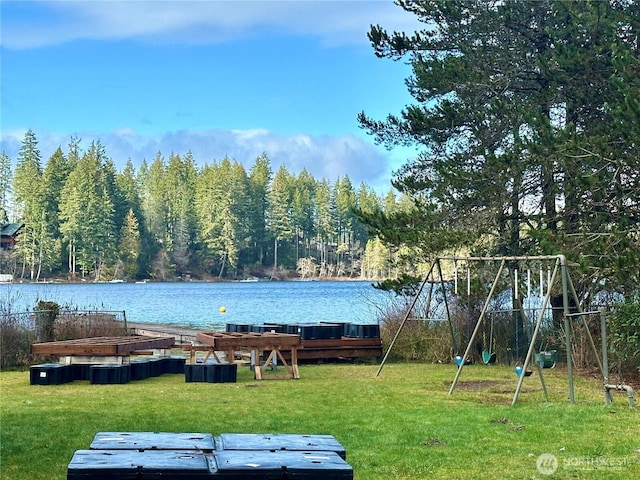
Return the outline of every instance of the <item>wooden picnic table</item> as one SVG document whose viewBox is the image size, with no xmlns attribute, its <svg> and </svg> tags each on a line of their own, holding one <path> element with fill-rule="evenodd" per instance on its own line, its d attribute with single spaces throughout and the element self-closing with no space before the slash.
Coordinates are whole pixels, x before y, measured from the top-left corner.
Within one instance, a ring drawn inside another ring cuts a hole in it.
<svg viewBox="0 0 640 480">
<path fill-rule="evenodd" d="M 210 347 L 209 353 L 219 360 L 215 352 L 226 352 L 227 358 L 230 362 L 234 361 L 234 351 L 244 349 L 249 350 L 255 360 L 254 375 L 257 380 L 261 380 L 265 371 L 276 357 L 279 358 L 288 373 L 287 378 L 299 379 L 297 356 L 297 350 L 301 345 L 299 335 L 268 332 L 249 332 L 245 333 L 227 332 L 203 332 L 197 334 L 197 340 Z M 271 351 L 263 365 L 260 365 L 261 351 Z M 291 352 L 290 360 L 292 365 L 289 365 L 280 350 L 287 350 Z M 268 378 L 283 378 L 279 375 L 269 375 Z"/>
</svg>

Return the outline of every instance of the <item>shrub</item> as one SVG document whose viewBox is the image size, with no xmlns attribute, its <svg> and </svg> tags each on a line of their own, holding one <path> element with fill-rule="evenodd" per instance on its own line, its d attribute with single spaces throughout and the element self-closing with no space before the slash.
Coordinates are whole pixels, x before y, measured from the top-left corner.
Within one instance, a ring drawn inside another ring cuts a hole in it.
<svg viewBox="0 0 640 480">
<path fill-rule="evenodd" d="M 112 313 L 93 311 L 72 311 L 63 311 L 58 315 L 54 332 L 56 341 L 84 338 L 107 336 L 124 336 L 128 334 L 122 321 L 119 321 L 116 315 Z"/>
<path fill-rule="evenodd" d="M 0 317 L 0 368 L 23 366 L 33 363 L 34 356 L 30 354 L 30 345 L 36 341 L 36 334 L 31 324 L 32 323 L 27 314 L 5 314 Z"/>
<path fill-rule="evenodd" d="M 449 362 L 451 358 L 451 340 L 447 322 L 436 322 L 414 318 L 410 318 L 405 323 L 389 356 L 391 360 L 428 362 L 435 363 Z M 381 321 L 381 339 L 384 346 L 389 348 L 393 339 L 401 325 L 406 312 L 398 311 L 386 312 Z"/>
<path fill-rule="evenodd" d="M 108 312 L 71 310 L 60 312 L 58 304 L 53 302 L 39 301 L 33 312 L 15 313 L 6 313 L 0 315 L 0 368 L 30 366 L 43 358 L 30 354 L 31 345 L 35 343 L 104 336 L 124 336 L 129 335 L 123 323 L 116 314 Z M 9 312 L 11 308 L 4 308 Z"/>
<path fill-rule="evenodd" d="M 628 375 L 636 377 L 640 376 L 640 299 L 638 297 L 617 305 L 608 319 L 608 330 L 610 342 L 610 351 L 618 360 L 620 369 L 623 375 Z"/>
</svg>

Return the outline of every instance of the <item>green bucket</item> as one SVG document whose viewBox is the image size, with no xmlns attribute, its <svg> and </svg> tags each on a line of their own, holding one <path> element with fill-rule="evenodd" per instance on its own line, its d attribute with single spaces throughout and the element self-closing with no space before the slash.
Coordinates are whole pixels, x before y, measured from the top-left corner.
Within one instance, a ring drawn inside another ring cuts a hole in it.
<svg viewBox="0 0 640 480">
<path fill-rule="evenodd" d="M 543 351 L 535 354 L 534 359 L 535 363 L 539 365 L 542 368 L 553 368 L 556 363 L 556 350 L 549 351 Z"/>
</svg>

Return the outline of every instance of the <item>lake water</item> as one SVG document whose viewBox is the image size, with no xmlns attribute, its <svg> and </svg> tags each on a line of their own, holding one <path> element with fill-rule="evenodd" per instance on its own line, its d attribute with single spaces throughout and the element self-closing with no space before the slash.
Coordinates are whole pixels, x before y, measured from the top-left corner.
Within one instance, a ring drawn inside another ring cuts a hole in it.
<svg viewBox="0 0 640 480">
<path fill-rule="evenodd" d="M 179 325 L 205 329 L 219 330 L 225 328 L 226 323 L 249 324 L 277 323 L 286 324 L 328 322 L 348 322 L 364 324 L 378 323 L 379 311 L 384 311 L 392 300 L 388 293 L 374 289 L 370 281 L 292 281 L 288 282 L 230 282 L 124 283 L 50 284 L 6 284 L 0 286 L 0 304 L 10 305 L 13 312 L 32 310 L 39 300 L 53 301 L 62 306 L 69 306 L 83 310 L 102 310 L 125 311 L 127 321 Z"/>
</svg>

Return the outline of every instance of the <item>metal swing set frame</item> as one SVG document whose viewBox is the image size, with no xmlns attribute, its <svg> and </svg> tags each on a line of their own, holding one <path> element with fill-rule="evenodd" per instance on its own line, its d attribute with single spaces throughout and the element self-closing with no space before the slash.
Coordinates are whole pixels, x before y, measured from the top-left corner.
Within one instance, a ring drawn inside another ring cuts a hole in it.
<svg viewBox="0 0 640 480">
<path fill-rule="evenodd" d="M 537 317 L 525 359 L 522 366 L 522 374 L 518 374 L 518 381 L 511 405 L 516 405 L 528 367 L 532 362 L 535 346 L 551 296 L 552 287 L 559 277 L 562 285 L 563 311 L 569 396 L 570 403 L 575 403 L 572 353 L 571 352 L 572 338 L 571 319 L 577 318 L 587 327 L 586 315 L 594 312 L 583 312 L 578 297 L 564 255 L 548 255 L 544 256 L 510 256 L 488 257 L 460 257 L 450 256 L 438 257 L 433 261 L 429 270 L 420 285 L 375 375 L 379 376 L 388 357 L 406 322 L 410 317 L 427 283 L 440 283 L 444 296 L 444 305 L 452 339 L 455 343 L 455 335 L 449 309 L 441 262 L 445 260 L 454 262 L 454 266 L 459 262 L 464 262 L 468 265 L 472 262 L 501 262 L 475 327 L 468 342 L 448 394 L 452 395 L 479 332 L 486 319 L 489 305 L 507 263 L 518 262 L 554 263 L 552 272 L 548 277 L 547 290 Z M 603 380 L 606 386 L 608 376 L 605 372 L 589 328 L 585 328 L 591 348 L 597 361 Z M 547 392 L 539 363 L 533 362 L 537 368 L 545 396 L 547 398 Z M 573 300 L 576 313 L 570 311 L 570 295 Z M 439 279 L 435 280 L 434 273 L 437 268 Z M 457 270 L 454 287 L 457 293 Z M 517 277 L 513 287 L 517 289 Z"/>
</svg>

